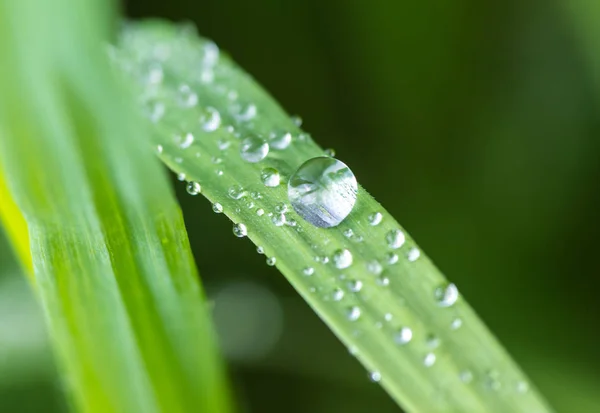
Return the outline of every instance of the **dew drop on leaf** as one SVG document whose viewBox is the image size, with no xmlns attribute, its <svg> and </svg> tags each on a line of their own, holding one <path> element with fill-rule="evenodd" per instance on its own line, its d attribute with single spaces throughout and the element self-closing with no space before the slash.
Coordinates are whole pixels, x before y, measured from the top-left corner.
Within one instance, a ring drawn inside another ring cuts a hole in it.
<svg viewBox="0 0 600 413">
<path fill-rule="evenodd" d="M 383 216 L 380 212 L 375 212 L 371 214 L 366 218 L 371 226 L 375 226 L 381 223 Z"/>
<path fill-rule="evenodd" d="M 363 285 L 362 281 L 358 280 L 350 280 L 348 284 L 348 288 L 353 292 L 358 292 L 362 289 Z"/>
<path fill-rule="evenodd" d="M 335 301 L 341 301 L 344 296 L 344 292 L 342 289 L 338 288 L 337 288 L 333 290 L 332 295 L 332 299 Z"/>
<path fill-rule="evenodd" d="M 209 132 L 215 131 L 221 124 L 221 117 L 219 111 L 212 107 L 206 107 L 206 113 L 201 116 L 200 121 L 203 130 Z"/>
<path fill-rule="evenodd" d="M 214 203 L 212 207 L 213 211 L 213 212 L 218 213 L 222 213 L 223 211 L 223 207 L 220 203 L 216 202 L 217 203 Z"/>
<path fill-rule="evenodd" d="M 269 151 L 269 146 L 264 140 L 257 136 L 249 136 L 242 141 L 240 147 L 240 154 L 243 159 L 248 162 L 252 163 L 256 163 L 262 161 L 267 155 Z"/>
<path fill-rule="evenodd" d="M 244 197 L 246 194 L 245 190 L 240 186 L 238 185 L 233 185 L 228 189 L 228 193 L 229 197 L 235 200 L 238 200 Z"/>
<path fill-rule="evenodd" d="M 420 250 L 417 248 L 413 247 L 408 251 L 407 256 L 408 261 L 413 262 L 420 258 Z"/>
<path fill-rule="evenodd" d="M 404 345 L 408 343 L 412 340 L 413 334 L 412 330 L 408 327 L 402 327 L 396 334 L 394 338 L 395 342 L 400 345 Z"/>
<path fill-rule="evenodd" d="M 335 267 L 339 269 L 343 269 L 347 268 L 351 265 L 353 261 L 353 257 L 351 253 L 348 249 L 337 250 L 332 257 Z"/>
<path fill-rule="evenodd" d="M 191 133 L 187 133 L 183 138 L 179 145 L 180 148 L 182 149 L 186 149 L 190 147 L 194 141 L 194 135 Z"/>
<path fill-rule="evenodd" d="M 451 283 L 447 284 L 439 287 L 434 290 L 434 296 L 438 306 L 443 307 L 449 307 L 456 303 L 457 299 L 458 301 L 459 294 L 458 290 L 455 284 Z"/>
<path fill-rule="evenodd" d="M 197 182 L 189 181 L 186 187 L 186 191 L 191 195 L 196 195 L 200 193 L 201 191 L 201 185 Z"/>
<path fill-rule="evenodd" d="M 401 247 L 405 242 L 405 236 L 403 232 L 401 230 L 397 229 L 392 229 L 394 230 L 391 230 L 387 233 L 385 238 L 388 246 L 389 247 L 393 249 L 397 249 Z"/>
<path fill-rule="evenodd" d="M 338 160 L 327 157 L 315 157 L 302 164 L 291 177 L 288 183 L 288 197 L 295 211 L 304 219 L 313 225 L 324 228 L 337 226 L 349 215 L 355 205 L 358 189 L 356 178 L 348 166 Z"/>
<path fill-rule="evenodd" d="M 266 264 L 270 266 L 274 266 L 276 263 L 276 258 L 274 257 L 269 257 L 268 259 L 267 257 Z"/>
<path fill-rule="evenodd" d="M 312 276 L 314 273 L 314 268 L 312 267 L 307 267 L 303 269 L 303 274 L 307 276 Z"/>
<path fill-rule="evenodd" d="M 380 372 L 376 371 L 374 371 L 369 374 L 369 378 L 371 381 L 376 383 L 377 382 L 381 381 L 382 376 L 381 376 Z"/>
<path fill-rule="evenodd" d="M 277 169 L 271 168 L 264 168 L 261 172 L 261 180 L 263 184 L 267 187 L 276 187 L 280 185 L 281 178 L 279 173 Z"/>
<path fill-rule="evenodd" d="M 355 321 L 359 319 L 361 315 L 361 311 L 359 307 L 355 306 L 351 307 L 350 307 L 347 312 L 347 317 L 349 321 Z"/>
<path fill-rule="evenodd" d="M 236 237 L 245 237 L 247 234 L 247 229 L 246 225 L 242 223 L 238 223 L 233 226 L 233 232 Z"/>
<path fill-rule="evenodd" d="M 269 144 L 273 149 L 279 150 L 283 150 L 287 148 L 291 144 L 292 140 L 292 135 L 288 132 L 275 132 L 270 135 Z"/>
<path fill-rule="evenodd" d="M 181 173 L 177 174 L 177 178 L 179 181 L 183 181 L 187 178 L 186 177 L 185 173 Z"/>
<path fill-rule="evenodd" d="M 436 357 L 435 353 L 428 353 L 424 358 L 423 363 L 425 367 L 430 367 L 434 365 L 436 361 Z"/>
</svg>

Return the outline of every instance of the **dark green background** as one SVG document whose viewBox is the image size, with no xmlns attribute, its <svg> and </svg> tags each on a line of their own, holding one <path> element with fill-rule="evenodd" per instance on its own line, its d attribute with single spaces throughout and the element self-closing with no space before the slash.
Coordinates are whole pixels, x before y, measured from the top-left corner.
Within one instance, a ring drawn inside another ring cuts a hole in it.
<svg viewBox="0 0 600 413">
<path fill-rule="evenodd" d="M 159 17 L 196 23 L 201 34 L 211 38 L 271 92 L 291 114 L 301 114 L 305 128 L 323 146 L 336 148 L 337 156 L 351 167 L 361 183 L 400 221 L 454 283 L 561 413 L 600 412 L 600 330 L 600 267 L 598 263 L 600 194 L 600 91 L 576 22 L 559 1 L 549 0 L 461 1 L 349 0 L 159 1 L 129 0 L 124 8 L 130 17 Z M 232 283 L 249 282 L 266 293 L 274 292 L 283 323 L 281 339 L 263 358 L 238 356 L 229 364 L 241 411 L 307 413 L 333 412 L 358 413 L 399 411 L 380 387 L 368 381 L 366 373 L 273 268 L 267 267 L 250 242 L 233 238 L 229 220 L 213 214 L 207 201 L 186 195 L 182 184 L 174 180 L 185 214 L 190 237 L 207 290 L 212 294 Z M 39 364 L 21 381 L 0 380 L 0 412 L 60 411 L 60 396 L 55 389 L 46 351 Z M 251 329 L 243 313 L 219 329 L 247 329 L 247 338 L 271 327 L 268 321 Z"/>
</svg>

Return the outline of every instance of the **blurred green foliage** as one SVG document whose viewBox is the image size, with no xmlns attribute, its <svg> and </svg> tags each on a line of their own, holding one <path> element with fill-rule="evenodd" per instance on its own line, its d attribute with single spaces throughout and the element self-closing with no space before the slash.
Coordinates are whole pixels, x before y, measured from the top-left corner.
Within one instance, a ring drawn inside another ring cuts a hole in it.
<svg viewBox="0 0 600 413">
<path fill-rule="evenodd" d="M 600 269 L 595 253 L 599 246 L 600 170 L 600 73 L 595 56 L 600 45 L 581 25 L 600 20 L 592 2 L 576 2 L 578 20 L 558 1 L 536 0 L 421 2 L 375 0 L 370 2 L 257 0 L 253 2 L 205 0 L 194 3 L 184 1 L 128 0 L 125 11 L 132 17 L 158 16 L 196 22 L 202 34 L 213 38 L 289 110 L 303 116 L 306 128 L 322 145 L 336 148 L 339 158 L 351 166 L 360 181 L 410 232 L 461 291 L 559 411 L 584 413 L 600 410 L 598 340 Z M 257 342 L 257 330 L 276 327 L 260 310 L 279 313 L 280 338 L 267 351 L 250 353 L 238 347 L 230 353 L 239 400 L 254 412 L 397 412 L 397 408 L 378 386 L 369 383 L 364 372 L 274 269 L 266 267 L 250 243 L 233 239 L 228 219 L 214 216 L 207 201 L 187 195 L 181 183 L 177 185 L 192 243 L 208 293 L 215 298 L 220 331 L 229 331 L 232 325 L 245 325 L 234 338 L 224 338 L 224 344 Z M 274 304 L 265 310 L 252 301 L 235 300 L 238 315 L 248 313 L 244 319 L 227 316 L 219 301 L 230 284 L 249 282 L 271 296 Z M 33 412 L 15 397 L 6 412 Z M 35 393 L 39 398 L 52 393 L 40 384 Z"/>
</svg>

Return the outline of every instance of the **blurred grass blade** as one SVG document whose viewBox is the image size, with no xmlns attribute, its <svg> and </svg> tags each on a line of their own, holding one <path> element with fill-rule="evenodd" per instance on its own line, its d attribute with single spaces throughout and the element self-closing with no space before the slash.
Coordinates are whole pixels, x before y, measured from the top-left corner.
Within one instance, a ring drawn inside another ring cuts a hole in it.
<svg viewBox="0 0 600 413">
<path fill-rule="evenodd" d="M 27 275 L 33 282 L 32 271 L 32 264 L 29 246 L 29 242 L 26 223 L 8 190 L 6 182 L 1 172 L 1 164 L 0 167 L 0 222 L 5 229 L 7 234 L 12 240 L 13 247 Z"/>
<path fill-rule="evenodd" d="M 141 105 L 155 126 L 154 145 L 164 162 L 191 183 L 187 186 L 193 194 L 199 189 L 213 203 L 216 212 L 222 211 L 237 224 L 244 223 L 249 238 L 264 250 L 269 264 L 275 264 L 311 306 L 368 369 L 372 380 L 381 382 L 394 399 L 409 412 L 550 412 L 550 408 L 473 311 L 409 237 L 404 240 L 400 225 L 363 189 L 359 188 L 357 203 L 347 219 L 335 228 L 317 228 L 298 216 L 289 204 L 286 187 L 273 178 L 276 169 L 285 183 L 301 164 L 324 153 L 271 98 L 212 43 L 197 37 L 189 27 L 174 27 L 158 21 L 130 25 L 124 32 L 119 47 L 111 53 L 116 62 L 139 86 Z M 261 138 L 271 146 L 268 156 L 257 163 L 267 149 Z M 239 236 L 244 235 L 244 227 L 238 226 L 234 232 Z M 241 156 L 243 146 L 251 149 Z"/>
<path fill-rule="evenodd" d="M 208 412 L 221 413 L 231 411 L 224 377 L 182 217 L 159 164 L 142 140 L 145 132 L 106 61 L 104 47 L 113 18 L 112 2 L 89 0 L 14 1 L 0 0 L 0 91 L 0 159 L 10 190 L 27 221 L 36 284 L 73 404 L 82 412 Z"/>
</svg>

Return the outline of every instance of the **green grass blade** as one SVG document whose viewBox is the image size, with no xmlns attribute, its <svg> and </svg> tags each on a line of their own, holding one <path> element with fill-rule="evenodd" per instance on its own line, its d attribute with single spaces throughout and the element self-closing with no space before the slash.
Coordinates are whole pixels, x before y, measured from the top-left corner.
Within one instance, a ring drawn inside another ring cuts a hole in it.
<svg viewBox="0 0 600 413">
<path fill-rule="evenodd" d="M 436 297 L 450 285 L 439 271 L 408 236 L 402 248 L 390 248 L 386 239 L 388 232 L 402 228 L 364 189 L 360 188 L 356 205 L 346 220 L 337 227 L 326 229 L 314 227 L 297 215 L 289 205 L 285 181 L 306 159 L 325 154 L 255 81 L 237 67 L 227 56 L 219 55 L 215 45 L 198 37 L 189 27 L 175 27 L 159 22 L 148 22 L 129 26 L 112 56 L 137 85 L 144 110 L 155 124 L 154 145 L 163 161 L 182 178 L 199 183 L 203 193 L 211 202 L 220 204 L 232 222 L 246 224 L 249 238 L 263 249 L 271 264 L 275 257 L 277 267 L 318 314 L 357 357 L 398 403 L 411 412 L 550 412 L 550 408 L 461 296 L 454 304 L 444 308 Z M 248 136 L 262 136 L 268 140 L 273 132 L 278 136 L 287 131 L 293 135 L 292 145 L 282 151 L 271 147 L 268 157 L 259 163 L 248 163 L 240 157 L 240 140 Z M 275 187 L 264 187 L 260 173 L 266 167 L 278 169 L 285 183 Z M 333 253 L 342 248 L 350 250 L 354 260 L 350 267 L 340 270 L 332 262 Z M 412 339 L 404 345 L 398 344 L 398 334 L 404 326 L 411 329 Z M 369 216 L 377 212 L 384 214 L 381 223 L 371 226 Z M 279 213 L 282 205 L 287 206 L 284 226 Z M 315 268 L 312 276 L 304 274 L 307 267 Z M 358 290 L 356 281 L 362 282 L 362 289 Z"/>
<path fill-rule="evenodd" d="M 0 158 L 10 190 L 27 221 L 36 284 L 73 404 L 80 412 L 208 412 L 221 413 L 230 411 L 223 369 L 217 352 L 207 310 L 179 208 L 160 165 L 143 140 L 145 131 L 122 87 L 107 64 L 104 49 L 113 10 L 104 1 L 1 1 L 0 6 L 0 50 L 3 60 L 0 70 Z"/>
</svg>

